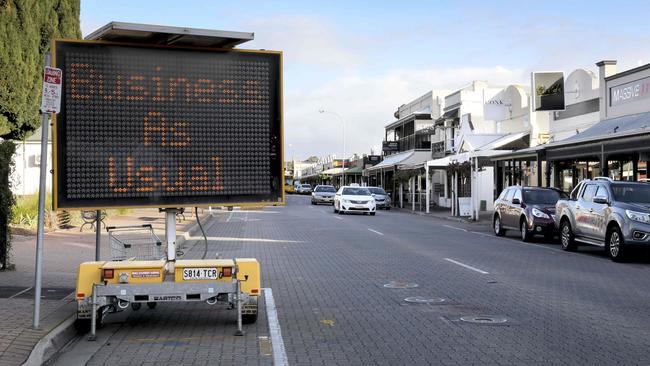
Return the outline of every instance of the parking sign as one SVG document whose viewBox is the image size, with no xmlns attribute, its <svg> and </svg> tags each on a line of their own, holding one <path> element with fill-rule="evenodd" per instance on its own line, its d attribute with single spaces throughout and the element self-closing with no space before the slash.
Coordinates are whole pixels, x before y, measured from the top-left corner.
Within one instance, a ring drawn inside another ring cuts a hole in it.
<svg viewBox="0 0 650 366">
<path fill-rule="evenodd" d="M 42 113 L 59 113 L 61 101 L 62 79 L 62 70 L 57 68 L 46 66 L 44 71 L 41 106 L 40 108 Z"/>
</svg>

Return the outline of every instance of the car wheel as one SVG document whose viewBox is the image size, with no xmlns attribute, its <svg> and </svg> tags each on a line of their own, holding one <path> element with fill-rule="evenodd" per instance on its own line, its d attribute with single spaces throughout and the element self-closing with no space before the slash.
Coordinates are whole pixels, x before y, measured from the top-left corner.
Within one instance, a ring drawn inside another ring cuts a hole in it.
<svg viewBox="0 0 650 366">
<path fill-rule="evenodd" d="M 568 219 L 564 219 L 561 224 L 560 231 L 561 246 L 563 250 L 568 251 L 576 251 L 577 247 L 574 235 L 572 231 L 571 225 Z"/>
<path fill-rule="evenodd" d="M 313 205 L 317 204 L 312 200 L 311 203 Z"/>
<path fill-rule="evenodd" d="M 493 221 L 493 226 L 495 234 L 495 235 L 500 236 L 504 236 L 506 232 L 507 231 L 503 229 L 501 224 L 501 220 L 499 215 L 495 215 Z"/>
<path fill-rule="evenodd" d="M 531 239 L 533 235 L 528 229 L 526 220 L 522 218 L 520 222 L 520 231 L 521 239 L 523 242 L 527 242 Z"/>
<path fill-rule="evenodd" d="M 371 216 L 375 216 L 376 213 L 375 212 L 371 212 L 370 214 Z"/>
<path fill-rule="evenodd" d="M 390 207 L 386 207 L 386 210 L 390 210 L 391 208 Z"/>
<path fill-rule="evenodd" d="M 627 253 L 627 249 L 624 244 L 624 239 L 620 229 L 615 225 L 609 232 L 607 236 L 606 243 L 605 247 L 608 255 L 612 261 L 619 262 L 624 261 Z"/>
<path fill-rule="evenodd" d="M 338 213 L 340 214 L 338 215 L 342 215 L 346 212 L 343 211 L 345 210 L 339 209 Z"/>
<path fill-rule="evenodd" d="M 338 211 L 335 204 L 333 204 L 333 210 L 335 214 L 339 212 Z"/>
</svg>

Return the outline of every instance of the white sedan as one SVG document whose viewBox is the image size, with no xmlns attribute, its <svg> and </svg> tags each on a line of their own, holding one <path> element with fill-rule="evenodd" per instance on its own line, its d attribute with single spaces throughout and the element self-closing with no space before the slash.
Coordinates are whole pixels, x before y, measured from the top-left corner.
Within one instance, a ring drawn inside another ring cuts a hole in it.
<svg viewBox="0 0 650 366">
<path fill-rule="evenodd" d="M 334 212 L 336 213 L 343 214 L 347 212 L 361 212 L 365 214 L 375 215 L 376 207 L 376 203 L 370 191 L 366 187 L 342 186 L 337 192 L 334 198 Z"/>
</svg>

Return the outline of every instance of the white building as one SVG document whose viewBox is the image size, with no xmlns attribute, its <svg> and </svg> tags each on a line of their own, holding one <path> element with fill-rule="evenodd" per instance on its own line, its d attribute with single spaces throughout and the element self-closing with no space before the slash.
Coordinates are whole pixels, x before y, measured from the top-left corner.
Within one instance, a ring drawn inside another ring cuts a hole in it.
<svg viewBox="0 0 650 366">
<path fill-rule="evenodd" d="M 39 128 L 29 137 L 22 141 L 16 141 L 16 152 L 14 156 L 14 171 L 10 178 L 13 194 L 20 196 L 38 194 L 40 179 L 41 149 L 41 129 Z M 48 148 L 47 169 L 48 175 L 46 179 L 47 190 L 51 192 L 51 187 L 52 177 L 50 173 L 52 166 L 52 147 L 51 136 L 48 132 Z"/>
</svg>

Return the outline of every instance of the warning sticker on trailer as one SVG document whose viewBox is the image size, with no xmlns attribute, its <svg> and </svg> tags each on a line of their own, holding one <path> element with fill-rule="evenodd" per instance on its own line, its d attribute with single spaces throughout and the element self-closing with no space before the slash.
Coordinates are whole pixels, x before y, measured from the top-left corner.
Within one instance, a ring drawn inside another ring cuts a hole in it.
<svg viewBox="0 0 650 366">
<path fill-rule="evenodd" d="M 155 278 L 160 277 L 160 272 L 158 271 L 135 271 L 130 273 L 133 278 Z"/>
</svg>

